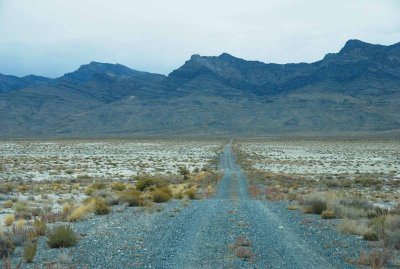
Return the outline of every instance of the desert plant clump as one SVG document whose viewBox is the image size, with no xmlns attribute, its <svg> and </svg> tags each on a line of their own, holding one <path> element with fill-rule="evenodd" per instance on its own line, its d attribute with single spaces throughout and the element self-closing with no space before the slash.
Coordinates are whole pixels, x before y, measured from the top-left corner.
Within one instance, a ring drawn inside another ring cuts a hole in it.
<svg viewBox="0 0 400 269">
<path fill-rule="evenodd" d="M 15 219 L 14 215 L 10 214 L 8 216 L 7 214 L 4 218 L 4 225 L 7 226 L 11 226 L 13 223 Z"/>
<path fill-rule="evenodd" d="M 162 203 L 170 201 L 173 197 L 173 193 L 172 192 L 168 186 L 163 186 L 165 187 L 160 187 L 155 190 L 152 192 L 152 196 L 153 202 L 158 203 Z"/>
<path fill-rule="evenodd" d="M 0 258 L 4 259 L 2 258 L 8 257 L 14 253 L 15 247 L 12 241 L 8 238 L 3 236 L 3 237 L 0 238 Z"/>
<path fill-rule="evenodd" d="M 49 247 L 54 248 L 67 247 L 71 247 L 75 245 L 78 241 L 78 239 L 75 233 L 71 227 L 67 225 L 60 225 L 51 229 L 48 234 L 47 243 Z"/>
<path fill-rule="evenodd" d="M 111 208 L 108 206 L 106 202 L 100 199 L 96 199 L 94 202 L 94 213 L 97 215 L 105 215 L 110 213 L 111 212 Z"/>
<path fill-rule="evenodd" d="M 370 241 L 378 241 L 379 239 L 378 234 L 374 231 L 370 230 L 365 233 L 364 232 L 363 239 L 363 240 Z"/>
<path fill-rule="evenodd" d="M 304 213 L 309 214 L 316 214 L 320 215 L 321 213 L 327 209 L 327 202 L 324 200 L 317 198 L 312 198 L 314 199 L 306 200 L 304 203 Z"/>
<path fill-rule="evenodd" d="M 111 189 L 114 191 L 123 191 L 127 189 L 125 188 L 127 188 L 125 184 L 121 182 L 112 182 L 111 185 Z"/>
<path fill-rule="evenodd" d="M 67 215 L 66 216 L 71 214 L 73 207 L 74 206 L 70 203 L 67 202 L 62 205 L 62 210 L 63 214 Z"/>
<path fill-rule="evenodd" d="M 196 199 L 197 192 L 197 188 L 190 188 L 186 190 L 185 190 L 183 194 L 188 197 L 188 198 L 192 200 L 195 199 Z"/>
<path fill-rule="evenodd" d="M 123 204 L 126 203 L 130 206 L 143 206 L 144 204 L 144 200 L 141 196 L 141 192 L 134 190 L 130 191 L 123 192 L 121 193 L 118 199 L 119 203 Z"/>
<path fill-rule="evenodd" d="M 42 236 L 46 234 L 47 229 L 47 225 L 45 221 L 41 219 L 35 219 L 33 223 L 34 228 L 36 233 L 38 236 Z"/>
<path fill-rule="evenodd" d="M 359 222 L 360 221 L 345 219 L 344 219 L 339 223 L 338 228 L 339 232 L 340 232 L 344 234 L 354 235 L 358 235 L 362 236 L 371 230 L 370 229 L 370 228 L 364 224 Z"/>
<path fill-rule="evenodd" d="M 28 263 L 32 263 L 37 251 L 37 242 L 27 241 L 24 245 L 23 257 L 25 262 Z"/>
<path fill-rule="evenodd" d="M 13 206 L 13 201 L 9 200 L 8 200 L 4 202 L 3 205 L 4 208 L 12 208 Z"/>
<path fill-rule="evenodd" d="M 152 186 L 156 183 L 154 179 L 150 178 L 140 178 L 136 183 L 135 185 L 137 190 L 142 191 L 143 191 L 148 188 Z"/>
<path fill-rule="evenodd" d="M 336 217 L 335 212 L 331 210 L 324 210 L 321 214 L 321 218 L 324 219 L 335 219 Z"/>
</svg>

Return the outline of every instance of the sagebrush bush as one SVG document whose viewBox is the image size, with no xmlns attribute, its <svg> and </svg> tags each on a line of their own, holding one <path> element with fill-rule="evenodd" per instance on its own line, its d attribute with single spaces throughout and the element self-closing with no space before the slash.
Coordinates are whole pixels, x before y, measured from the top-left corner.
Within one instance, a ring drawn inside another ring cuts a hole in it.
<svg viewBox="0 0 400 269">
<path fill-rule="evenodd" d="M 341 233 L 346 234 L 354 235 L 358 235 L 362 236 L 368 232 L 372 230 L 364 224 L 359 222 L 355 220 L 343 219 L 338 226 L 338 229 Z"/>
<path fill-rule="evenodd" d="M 135 185 L 137 189 L 137 190 L 142 191 L 152 186 L 157 184 L 157 180 L 156 180 L 152 178 L 141 178 L 139 179 L 138 179 Z"/>
<path fill-rule="evenodd" d="M 71 213 L 68 219 L 71 221 L 78 221 L 83 219 L 86 218 L 90 210 L 89 206 L 85 205 L 83 205 L 76 208 L 71 212 Z"/>
<path fill-rule="evenodd" d="M 4 225 L 7 226 L 11 226 L 13 223 L 15 219 L 14 215 L 10 214 L 8 216 L 7 214 L 4 218 Z"/>
<path fill-rule="evenodd" d="M 127 188 L 125 184 L 121 182 L 112 182 L 111 185 L 111 189 L 114 191 L 123 191 Z"/>
<path fill-rule="evenodd" d="M 336 217 L 335 212 L 331 210 L 326 210 L 321 213 L 321 218 L 324 219 L 335 219 Z"/>
<path fill-rule="evenodd" d="M 172 192 L 168 186 L 163 186 L 165 187 L 160 187 L 156 189 L 152 192 L 152 196 L 153 202 L 158 203 L 162 203 L 170 201 L 173 197 L 173 193 Z"/>
<path fill-rule="evenodd" d="M 62 205 L 62 210 L 63 214 L 67 215 L 71 214 L 73 207 L 74 206 L 70 203 L 67 202 Z"/>
<path fill-rule="evenodd" d="M 25 262 L 28 263 L 32 263 L 37 251 L 37 242 L 33 242 L 29 241 L 24 244 L 24 248 L 23 257 Z"/>
<path fill-rule="evenodd" d="M 315 198 L 305 201 L 305 204 L 304 213 L 316 214 L 320 214 L 327 209 L 327 202 L 324 200 L 316 198 Z"/>
<path fill-rule="evenodd" d="M 119 197 L 118 199 L 121 204 L 127 203 L 130 206 L 143 206 L 144 204 L 144 200 L 141 195 L 141 192 L 140 192 L 136 190 L 132 190 L 130 191 L 122 192 Z"/>
<path fill-rule="evenodd" d="M 108 206 L 106 202 L 100 199 L 96 199 L 94 202 L 94 213 L 97 215 L 105 215 L 110 213 L 111 212 L 111 208 Z"/>
<path fill-rule="evenodd" d="M 0 237 L 0 257 L 1 259 L 5 257 L 7 257 L 13 254 L 15 249 L 15 247 L 12 241 L 8 238 L 4 237 Z"/>
<path fill-rule="evenodd" d="M 196 199 L 197 191 L 197 189 L 195 188 L 191 188 L 186 190 L 185 189 L 184 195 L 185 195 L 190 199 Z"/>
<path fill-rule="evenodd" d="M 8 200 L 4 202 L 3 205 L 4 208 L 12 208 L 13 204 L 14 203 L 10 200 Z"/>
<path fill-rule="evenodd" d="M 96 182 L 92 184 L 91 184 L 89 188 L 95 189 L 96 190 L 105 189 L 106 187 L 105 183 L 101 182 Z"/>
<path fill-rule="evenodd" d="M 374 231 L 370 230 L 368 231 L 363 235 L 363 239 L 367 241 L 378 241 L 379 239 L 378 234 Z"/>
<path fill-rule="evenodd" d="M 33 224 L 35 231 L 38 236 L 42 236 L 46 234 L 47 229 L 47 225 L 45 221 L 40 219 L 35 219 Z"/>
<path fill-rule="evenodd" d="M 77 243 L 78 239 L 75 233 L 71 227 L 66 225 L 60 225 L 51 229 L 48 234 L 47 243 L 51 248 L 69 247 L 73 246 Z"/>
</svg>

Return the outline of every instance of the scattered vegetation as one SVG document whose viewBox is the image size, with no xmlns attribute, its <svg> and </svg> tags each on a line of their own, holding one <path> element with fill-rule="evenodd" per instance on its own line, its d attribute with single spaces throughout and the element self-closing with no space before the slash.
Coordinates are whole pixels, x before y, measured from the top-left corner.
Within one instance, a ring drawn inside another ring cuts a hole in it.
<svg viewBox="0 0 400 269">
<path fill-rule="evenodd" d="M 28 263 L 32 263 L 36 254 L 37 250 L 37 242 L 36 242 L 29 241 L 24 244 L 24 248 L 23 257 L 25 262 Z"/>
<path fill-rule="evenodd" d="M 67 225 L 60 225 L 53 228 L 49 231 L 47 239 L 47 243 L 51 248 L 70 247 L 75 245 L 78 241 L 78 239 L 75 233 L 71 227 Z"/>
</svg>

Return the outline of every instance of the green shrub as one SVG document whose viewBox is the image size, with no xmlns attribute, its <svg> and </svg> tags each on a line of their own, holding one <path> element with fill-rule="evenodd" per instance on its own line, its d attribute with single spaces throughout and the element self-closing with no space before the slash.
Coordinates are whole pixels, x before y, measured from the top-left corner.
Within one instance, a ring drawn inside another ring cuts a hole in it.
<svg viewBox="0 0 400 269">
<path fill-rule="evenodd" d="M 47 244 L 52 248 L 69 247 L 74 246 L 77 242 L 78 240 L 76 235 L 70 226 L 66 225 L 61 225 L 56 227 L 55 227 L 50 231 L 48 235 Z"/>
<path fill-rule="evenodd" d="M 24 244 L 24 248 L 23 257 L 25 262 L 28 263 L 32 263 L 37 251 L 37 242 L 33 242 L 29 241 Z"/>
<path fill-rule="evenodd" d="M 111 212 L 111 208 L 107 205 L 105 201 L 98 199 L 96 199 L 94 203 L 94 213 L 97 215 L 105 215 L 110 213 Z"/>
<path fill-rule="evenodd" d="M 363 239 L 367 241 L 377 241 L 379 240 L 378 235 L 375 231 L 368 231 L 363 235 Z"/>
<path fill-rule="evenodd" d="M 162 203 L 167 202 L 172 199 L 173 195 L 173 194 L 169 187 L 167 186 L 163 186 L 165 187 L 160 187 L 153 191 L 152 194 L 153 202 L 158 203 Z"/>
<path fill-rule="evenodd" d="M 151 178 L 139 178 L 135 185 L 137 189 L 137 190 L 142 191 L 150 187 L 151 186 L 156 185 L 156 180 Z"/>
<path fill-rule="evenodd" d="M 130 191 L 129 191 L 121 193 L 119 200 L 120 203 L 126 203 L 130 206 L 140 206 L 144 205 L 144 201 L 142 197 L 141 196 L 141 192 L 134 190 Z"/>
</svg>

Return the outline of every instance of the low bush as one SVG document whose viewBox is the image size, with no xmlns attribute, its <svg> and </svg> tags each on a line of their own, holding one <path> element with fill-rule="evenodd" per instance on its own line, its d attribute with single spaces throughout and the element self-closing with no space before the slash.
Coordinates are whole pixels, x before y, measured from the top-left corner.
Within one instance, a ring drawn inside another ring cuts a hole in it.
<svg viewBox="0 0 400 269">
<path fill-rule="evenodd" d="M 114 191 L 124 191 L 126 189 L 126 185 L 124 183 L 120 182 L 112 182 L 111 185 L 111 189 Z"/>
<path fill-rule="evenodd" d="M 87 205 L 83 205 L 76 208 L 71 212 L 71 213 L 68 219 L 73 222 L 81 220 L 87 217 L 88 214 L 90 210 L 88 209 L 90 209 Z"/>
<path fill-rule="evenodd" d="M 13 202 L 10 200 L 8 200 L 4 202 L 3 205 L 4 208 L 12 208 L 13 206 Z"/>
<path fill-rule="evenodd" d="M 77 243 L 78 239 L 76 235 L 70 226 L 65 225 L 61 225 L 53 228 L 48 234 L 47 242 L 48 246 L 52 248 L 69 247 L 73 246 Z"/>
<path fill-rule="evenodd" d="M 336 217 L 335 212 L 331 210 L 326 210 L 321 213 L 321 218 L 324 219 L 335 219 Z"/>
<path fill-rule="evenodd" d="M 368 232 L 371 231 L 367 226 L 355 220 L 343 219 L 338 226 L 339 233 L 340 232 L 344 234 L 357 235 L 358 235 L 362 236 Z"/>
<path fill-rule="evenodd" d="M 304 203 L 304 213 L 313 214 L 320 214 L 327 209 L 327 202 L 324 200 L 316 198 L 312 198 L 314 199 L 306 200 Z"/>
<path fill-rule="evenodd" d="M 4 218 L 4 225 L 7 226 L 11 226 L 13 223 L 15 219 L 14 215 L 10 214 L 8 216 L 7 214 Z"/>
<path fill-rule="evenodd" d="M 71 203 L 66 202 L 66 204 L 65 202 L 62 206 L 62 210 L 63 214 L 68 215 L 70 215 L 72 211 L 73 207 Z"/>
<path fill-rule="evenodd" d="M 110 213 L 111 212 L 111 208 L 106 204 L 106 202 L 100 199 L 96 199 L 94 202 L 94 213 L 97 215 L 105 215 Z"/>
<path fill-rule="evenodd" d="M 1 237 L 0 240 L 0 258 L 8 257 L 14 253 L 15 247 L 11 240 L 9 238 L 5 237 Z"/>
<path fill-rule="evenodd" d="M 119 198 L 118 199 L 121 204 L 126 203 L 130 206 L 143 206 L 144 204 L 144 200 L 141 196 L 141 192 L 134 190 L 130 191 L 124 192 L 121 193 Z"/>
<path fill-rule="evenodd" d="M 189 188 L 191 189 L 187 189 L 184 193 L 184 196 L 185 194 L 188 198 L 194 200 L 192 199 L 196 199 L 197 191 L 197 189 L 195 188 Z"/>
<path fill-rule="evenodd" d="M 96 182 L 92 184 L 91 184 L 89 188 L 97 190 L 103 189 L 107 188 L 106 187 L 105 183 L 101 182 Z"/>
<path fill-rule="evenodd" d="M 35 231 L 38 236 L 42 236 L 46 234 L 47 229 L 47 225 L 45 221 L 40 219 L 35 219 L 33 224 Z"/>
<path fill-rule="evenodd" d="M 379 239 L 378 234 L 374 231 L 370 230 L 368 231 L 363 235 L 363 239 L 367 241 L 378 241 Z"/>
<path fill-rule="evenodd" d="M 157 185 L 157 180 L 152 178 L 139 178 L 136 183 L 135 185 L 137 189 L 137 190 L 142 191 L 154 185 Z"/>
<path fill-rule="evenodd" d="M 160 187 L 155 190 L 152 192 L 152 196 L 153 202 L 158 203 L 162 203 L 170 201 L 173 197 L 173 196 L 172 192 L 168 186 L 163 186 L 165 187 Z"/>
<path fill-rule="evenodd" d="M 25 262 L 28 263 L 32 263 L 37 251 L 37 242 L 33 242 L 29 241 L 24 244 L 24 248 L 23 257 Z"/>
</svg>

